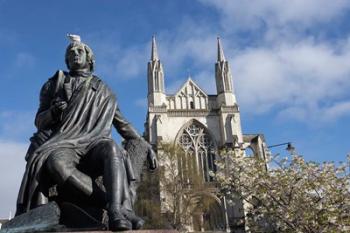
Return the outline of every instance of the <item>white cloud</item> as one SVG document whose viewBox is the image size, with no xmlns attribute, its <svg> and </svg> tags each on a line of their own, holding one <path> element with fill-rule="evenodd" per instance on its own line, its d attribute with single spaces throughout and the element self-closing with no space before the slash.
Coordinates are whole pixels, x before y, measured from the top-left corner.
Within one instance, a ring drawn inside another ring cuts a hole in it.
<svg viewBox="0 0 350 233">
<path fill-rule="evenodd" d="M 318 41 L 307 38 L 297 43 L 282 40 L 274 46 L 263 46 L 240 48 L 234 48 L 234 42 L 227 39 L 223 41 L 226 56 L 229 60 L 232 68 L 233 80 L 239 103 L 243 110 L 252 114 L 266 113 L 273 110 L 280 116 L 285 116 L 288 111 L 289 116 L 286 118 L 307 121 L 312 117 L 316 120 L 326 121 L 343 116 L 348 109 L 344 107 L 341 114 L 331 114 L 332 108 L 329 106 L 336 106 L 345 99 L 350 86 L 348 79 L 350 75 L 350 43 L 346 40 L 331 44 L 324 41 Z M 214 70 L 214 65 L 216 58 L 216 40 L 214 36 L 203 33 L 201 36 L 183 37 L 167 40 L 167 36 L 163 36 L 159 43 L 159 52 L 164 66 L 166 87 L 167 93 L 172 94 L 180 87 L 187 77 L 169 77 L 169 72 L 172 76 L 182 72 L 174 70 L 189 64 L 195 66 L 195 72 L 191 72 L 192 78 L 205 90 L 210 94 L 216 93 Z M 140 67 L 145 67 L 145 62 L 139 62 Z M 321 118 L 319 112 L 323 113 Z M 290 114 L 293 109 L 294 114 Z"/>
<path fill-rule="evenodd" d="M 168 82 L 168 86 L 167 84 L 166 87 L 166 93 L 169 95 L 173 95 L 177 93 L 180 89 L 182 85 L 186 82 L 187 79 L 182 78 L 171 82 Z M 166 85 L 168 80 L 164 81 L 166 82 Z"/>
<path fill-rule="evenodd" d="M 322 114 L 321 118 L 319 112 L 331 112 L 330 106 L 337 106 L 339 101 L 345 101 L 350 84 L 348 80 L 350 73 L 350 45 L 349 40 L 339 40 L 332 44 L 325 41 L 318 41 L 308 37 L 297 42 L 280 39 L 279 43 L 259 45 L 252 47 L 237 48 L 234 41 L 224 38 L 223 43 L 225 54 L 229 61 L 232 68 L 233 80 L 239 103 L 243 110 L 252 114 L 266 113 L 273 110 L 280 116 L 288 110 L 294 109 L 296 113 L 291 115 L 287 118 L 307 121 L 312 117 L 316 120 L 326 121 L 343 116 L 347 110 L 343 108 L 343 114 Z M 178 32 L 176 37 L 169 40 L 166 34 L 161 37 L 159 50 L 164 62 L 165 74 L 168 93 L 174 93 L 186 79 L 181 77 L 176 79 L 167 78 L 167 72 L 175 73 L 170 66 L 179 67 L 179 63 L 183 67 L 185 63 L 193 62 L 197 70 L 190 75 L 198 84 L 210 94 L 216 93 L 214 70 L 214 65 L 216 58 L 216 35 L 208 34 L 208 29 L 202 29 L 195 30 L 194 36 Z M 176 30 L 186 30 L 181 26 Z M 188 30 L 192 30 L 192 22 Z M 170 51 L 176 51 L 175 55 Z"/>
<path fill-rule="evenodd" d="M 279 107 L 280 111 L 291 113 L 296 112 L 295 118 L 307 120 L 312 116 L 317 119 L 318 113 L 323 111 L 322 120 L 330 119 L 344 114 L 336 114 L 326 113 L 333 111 L 329 106 L 337 106 L 347 95 L 350 84 L 348 77 L 350 76 L 350 66 L 347 64 L 350 59 L 350 50 L 348 44 L 334 46 L 323 43 L 320 44 L 313 42 L 306 41 L 298 44 L 286 44 L 280 47 L 272 48 L 249 48 L 242 51 L 234 58 L 232 64 L 236 87 L 239 96 L 239 100 L 244 109 L 249 112 L 254 113 L 265 112 L 269 111 L 273 108 Z"/>
<path fill-rule="evenodd" d="M 4 111 L 0 112 L 0 138 L 5 138 L 5 136 L 7 140 L 25 141 L 29 140 L 28 139 L 32 134 L 35 130 L 34 123 L 35 114 L 34 111 L 30 112 L 18 111 L 13 111 L 9 110 L 11 111 Z"/>
<path fill-rule="evenodd" d="M 224 18 L 223 23 L 225 27 L 229 30 L 233 28 L 246 30 L 249 29 L 259 29 L 259 27 L 277 27 L 284 26 L 287 24 L 293 24 L 298 27 L 308 27 L 318 23 L 328 22 L 335 18 L 340 16 L 350 8 L 350 2 L 347 0 L 335 0 L 331 1 L 327 0 L 293 0 L 289 1 L 273 0 L 202 0 L 198 0 L 207 5 L 216 7 Z"/>
<path fill-rule="evenodd" d="M 139 78 L 144 78 L 140 76 L 142 75 L 140 74 L 146 74 L 146 67 L 147 56 L 146 54 L 150 53 L 150 48 L 149 48 L 144 45 L 141 47 L 134 47 L 123 50 L 121 55 L 117 61 L 116 65 L 115 66 L 116 71 L 120 74 L 122 79 Z"/>
<path fill-rule="evenodd" d="M 270 0 L 266 1 L 200 1 L 211 6 L 215 6 L 219 13 L 222 28 L 215 28 L 187 19 L 175 29 L 175 33 L 171 37 L 168 31 L 160 33 L 161 37 L 159 51 L 163 51 L 165 55 L 163 60 L 166 74 L 189 64 L 195 67 L 195 72 L 191 72 L 191 76 L 209 93 L 215 93 L 214 64 L 216 57 L 216 31 L 227 31 L 231 33 L 224 33 L 223 42 L 225 53 L 231 64 L 235 88 L 239 103 L 245 111 L 254 114 L 276 111 L 279 116 L 283 116 L 285 112 L 293 110 L 294 114 L 289 114 L 288 118 L 307 121 L 311 118 L 317 121 L 333 120 L 347 114 L 348 109 L 342 103 L 347 102 L 347 93 L 350 86 L 348 79 L 350 75 L 350 44 L 346 38 L 335 40 L 332 44 L 323 39 L 304 34 L 302 30 L 320 23 L 329 23 L 350 8 L 350 2 L 346 1 L 292 1 L 288 3 Z M 260 22 L 266 28 L 257 42 L 252 44 L 245 44 L 242 48 L 235 40 L 238 36 L 232 32 L 238 29 L 250 30 L 255 29 L 255 25 L 261 26 Z M 181 84 L 182 77 L 176 80 L 165 78 L 170 90 L 176 90 Z M 291 24 L 298 25 L 298 27 L 291 26 Z"/>
<path fill-rule="evenodd" d="M 179 73 L 179 70 L 184 69 L 188 76 L 195 69 L 207 65 L 209 61 L 214 61 L 216 58 L 216 52 L 215 43 L 217 35 L 213 33 L 205 27 L 198 27 L 198 23 L 189 18 L 186 18 L 179 22 L 179 26 L 170 31 L 166 30 L 158 32 L 156 36 L 159 56 L 166 72 L 165 75 L 167 80 L 181 79 L 188 78 L 185 76 L 179 77 L 173 75 Z M 149 61 L 151 53 L 151 34 L 148 40 L 133 46 L 125 47 L 120 43 L 114 39 L 108 38 L 101 38 L 94 35 L 88 36 L 94 45 L 93 49 L 96 55 L 97 64 L 96 71 L 104 76 L 114 77 L 118 79 L 131 79 L 140 78 L 144 79 L 147 74 L 147 62 Z"/>
<path fill-rule="evenodd" d="M 232 68 L 233 80 L 238 100 L 242 110 L 254 114 L 274 112 L 276 116 L 305 121 L 312 119 L 323 121 L 332 120 L 346 115 L 349 110 L 344 104 L 348 101 L 348 90 L 350 86 L 348 79 L 350 75 L 350 43 L 346 37 L 333 40 L 331 44 L 324 38 L 320 38 L 316 35 L 304 34 L 305 30 L 321 23 L 330 23 L 350 9 L 350 1 L 340 0 L 331 1 L 325 0 L 295 0 L 287 2 L 276 0 L 261 1 L 257 0 L 244 1 L 232 0 L 198 0 L 203 4 L 215 8 L 218 13 L 219 24 L 193 20 L 190 16 L 182 18 L 176 28 L 157 32 L 158 51 L 165 71 L 165 80 L 167 93 L 172 94 L 178 90 L 189 74 L 205 90 L 210 94 L 215 94 L 216 90 L 215 86 L 214 65 L 216 58 L 216 37 L 220 32 L 226 57 L 229 61 Z M 107 46 L 103 43 L 107 56 L 114 54 L 105 67 L 113 73 L 125 78 L 145 78 L 147 64 L 150 54 L 151 38 L 142 44 L 130 47 Z M 250 30 L 252 34 L 247 35 L 247 43 L 238 32 L 242 30 Z"/>
<path fill-rule="evenodd" d="M 333 120 L 343 116 L 347 116 L 350 115 L 350 101 L 344 101 L 346 102 L 341 102 L 337 103 L 334 105 L 330 107 L 328 111 L 325 111 L 325 115 L 324 117 L 326 120 L 331 119 Z"/>
<path fill-rule="evenodd" d="M 204 69 L 196 74 L 194 75 L 196 76 L 192 77 L 199 86 L 208 94 L 212 94 L 216 93 L 216 84 L 214 74 L 214 66 L 208 69 Z"/>
<path fill-rule="evenodd" d="M 341 102 L 336 102 L 331 105 L 326 107 L 312 106 L 305 107 L 301 106 L 294 106 L 288 107 L 280 111 L 277 118 L 283 121 L 291 119 L 302 121 L 306 121 L 310 124 L 314 126 L 318 126 L 319 127 L 323 125 L 319 123 L 328 123 L 336 120 L 342 117 L 346 117 L 350 115 L 350 101 L 343 101 Z"/>
<path fill-rule="evenodd" d="M 201 69 L 216 60 L 216 38 L 218 35 L 211 30 L 211 29 L 200 23 L 187 18 L 180 22 L 177 28 L 173 29 L 173 31 L 163 31 L 158 33 L 158 48 L 159 54 L 164 66 L 165 72 L 172 76 L 166 76 L 171 79 L 185 79 L 189 75 L 193 76 L 195 70 Z M 181 77 L 174 77 L 173 75 L 180 72 L 185 73 L 185 75 Z"/>
<path fill-rule="evenodd" d="M 8 111 L 2 111 L 0 114 L 0 169 L 1 172 L 0 183 L 1 190 L 0 195 L 0 218 L 4 218 L 9 216 L 9 212 L 11 211 L 13 216 L 15 210 L 17 194 L 19 190 L 20 183 L 24 172 L 25 164 L 25 157 L 26 151 L 29 145 L 29 138 L 34 131 L 34 112 Z"/>
<path fill-rule="evenodd" d="M 25 166 L 25 162 L 24 158 L 28 146 L 26 143 L 22 143 L 11 141 L 0 140 L 0 161 L 1 159 L 0 168 L 1 173 L 0 182 L 1 191 L 0 194 L 0 218 L 5 218 L 9 216 L 11 210 L 13 216 L 16 207 L 16 203 L 17 195 L 19 190 L 21 179 L 23 175 Z"/>
<path fill-rule="evenodd" d="M 139 78 L 143 78 L 146 73 L 147 65 L 146 63 L 149 58 L 150 52 L 150 41 L 133 46 L 129 47 L 123 47 L 121 42 L 114 38 L 114 33 L 109 33 L 109 36 L 102 38 L 100 37 L 100 33 L 92 33 L 86 36 L 94 52 L 96 59 L 96 73 L 100 74 L 104 79 L 121 80 L 125 80 Z"/>
</svg>

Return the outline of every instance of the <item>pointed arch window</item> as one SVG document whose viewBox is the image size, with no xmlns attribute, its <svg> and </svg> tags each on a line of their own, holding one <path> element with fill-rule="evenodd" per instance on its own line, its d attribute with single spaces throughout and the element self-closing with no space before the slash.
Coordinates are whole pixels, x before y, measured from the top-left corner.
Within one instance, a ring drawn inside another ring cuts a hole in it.
<svg viewBox="0 0 350 233">
<path fill-rule="evenodd" d="M 202 175 L 205 182 L 212 181 L 212 178 L 209 174 L 210 171 L 216 171 L 215 162 L 214 164 L 216 148 L 215 143 L 208 131 L 204 126 L 197 122 L 191 122 L 190 124 L 183 128 L 179 135 L 177 144 L 178 143 L 185 152 L 185 158 L 180 163 L 181 168 L 184 176 L 189 176 L 192 172 L 196 172 Z M 190 179 L 190 176 L 185 178 Z"/>
</svg>

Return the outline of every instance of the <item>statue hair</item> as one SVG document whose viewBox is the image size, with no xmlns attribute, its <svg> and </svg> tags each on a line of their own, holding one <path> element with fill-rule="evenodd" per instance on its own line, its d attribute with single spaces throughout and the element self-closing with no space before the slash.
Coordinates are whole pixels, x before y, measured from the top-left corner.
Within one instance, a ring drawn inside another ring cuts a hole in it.
<svg viewBox="0 0 350 233">
<path fill-rule="evenodd" d="M 89 63 L 90 71 L 93 72 L 94 70 L 95 62 L 95 58 L 92 49 L 87 45 L 81 42 L 74 42 L 69 44 L 66 50 L 65 57 L 65 62 L 68 69 L 70 70 L 69 64 L 68 61 L 68 53 L 70 49 L 78 45 L 83 45 L 84 48 L 87 56 L 86 57 L 87 62 Z"/>
</svg>

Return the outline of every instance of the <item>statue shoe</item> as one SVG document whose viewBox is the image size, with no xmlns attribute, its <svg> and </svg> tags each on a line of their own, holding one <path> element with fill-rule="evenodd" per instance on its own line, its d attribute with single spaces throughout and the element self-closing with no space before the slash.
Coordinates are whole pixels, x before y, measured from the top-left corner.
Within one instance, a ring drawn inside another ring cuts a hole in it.
<svg viewBox="0 0 350 233">
<path fill-rule="evenodd" d="M 145 221 L 134 213 L 133 211 L 129 210 L 123 210 L 123 214 L 132 224 L 132 228 L 133 230 L 137 230 L 141 228 L 142 228 L 143 224 L 144 226 Z"/>
<path fill-rule="evenodd" d="M 114 231 L 123 231 L 130 230 L 132 229 L 132 225 L 130 221 L 125 218 L 121 211 L 110 211 L 108 212 L 109 218 L 109 230 Z"/>
</svg>

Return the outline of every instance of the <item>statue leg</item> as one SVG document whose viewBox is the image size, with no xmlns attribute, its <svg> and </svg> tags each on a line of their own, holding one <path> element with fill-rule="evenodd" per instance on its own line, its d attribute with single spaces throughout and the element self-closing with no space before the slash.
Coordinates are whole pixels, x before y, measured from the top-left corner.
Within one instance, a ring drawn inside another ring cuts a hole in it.
<svg viewBox="0 0 350 233">
<path fill-rule="evenodd" d="M 105 199 L 105 195 L 102 191 L 98 189 L 94 189 L 92 178 L 77 169 L 79 163 L 79 159 L 76 154 L 74 150 L 63 148 L 54 151 L 50 154 L 46 162 L 46 166 L 49 173 L 53 179 L 60 187 L 68 190 L 70 195 L 68 196 L 75 196 L 79 200 L 82 194 L 92 203 L 97 203 L 99 206 L 104 207 L 106 202 Z"/>
<path fill-rule="evenodd" d="M 61 148 L 54 150 L 48 157 L 46 161 L 46 166 L 47 170 L 51 177 L 58 185 L 62 186 L 74 172 L 79 162 L 79 159 L 76 154 L 74 150 L 69 149 L 65 148 Z"/>
<path fill-rule="evenodd" d="M 126 219 L 122 213 L 122 207 L 124 202 L 131 200 L 127 190 L 127 184 L 124 182 L 127 182 L 127 177 L 124 162 L 123 153 L 121 149 L 117 146 L 113 140 L 103 140 L 96 145 L 89 153 L 89 160 L 90 164 L 93 160 L 94 167 L 98 166 L 103 172 L 104 185 L 106 189 L 107 199 L 107 207 L 109 214 L 110 222 L 110 226 L 111 230 L 127 230 L 132 228 L 131 223 Z"/>
</svg>

